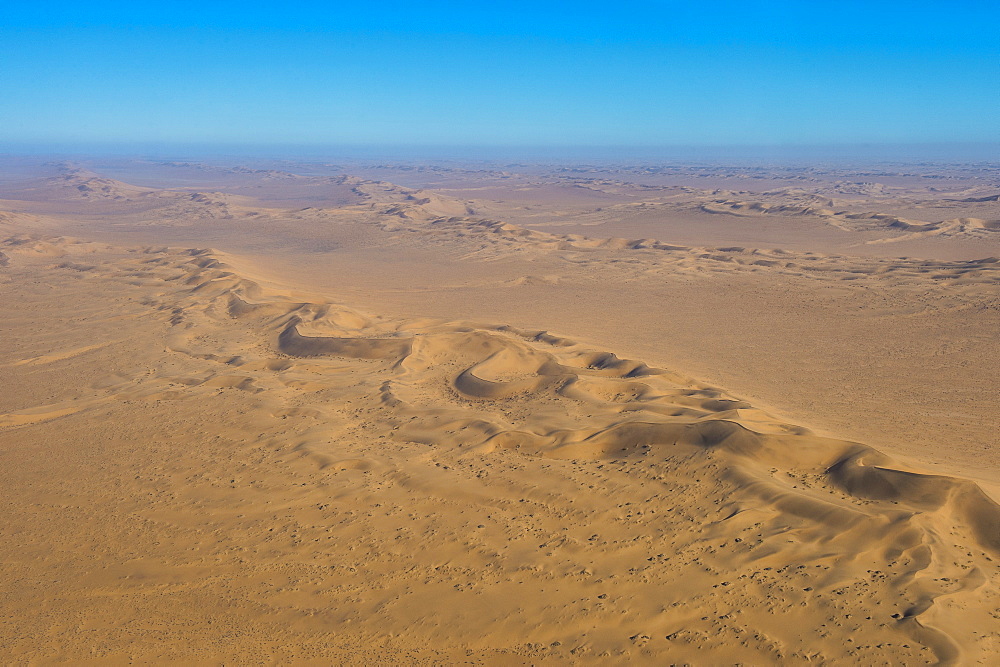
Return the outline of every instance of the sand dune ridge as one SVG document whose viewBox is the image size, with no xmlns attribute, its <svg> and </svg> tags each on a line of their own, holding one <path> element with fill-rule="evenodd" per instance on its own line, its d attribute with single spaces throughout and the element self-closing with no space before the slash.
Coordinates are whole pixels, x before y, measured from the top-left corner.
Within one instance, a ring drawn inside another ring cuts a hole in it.
<svg viewBox="0 0 1000 667">
<path fill-rule="evenodd" d="M 859 444 L 817 437 L 798 426 L 781 422 L 720 389 L 548 333 L 462 321 L 396 320 L 361 314 L 331 302 L 303 301 L 244 277 L 211 251 L 146 250 L 116 264 L 93 264 L 85 279 L 127 283 L 154 293 L 146 303 L 164 315 L 170 349 L 205 365 L 203 376 L 189 381 L 159 371 L 118 393 L 118 400 L 178 400 L 228 388 L 261 395 L 282 418 L 328 414 L 336 389 L 323 389 L 333 368 L 349 367 L 371 389 L 358 397 L 373 414 L 369 435 L 430 447 L 429 455 L 480 464 L 506 452 L 535 461 L 564 461 L 575 466 L 623 466 L 643 471 L 666 496 L 659 507 L 669 514 L 698 516 L 732 544 L 723 568 L 732 577 L 757 576 L 763 566 L 816 561 L 832 564 L 824 590 L 838 590 L 861 575 L 868 583 L 835 594 L 896 601 L 898 621 L 868 628 L 877 634 L 893 628 L 923 644 L 942 662 L 954 662 L 976 644 L 961 636 L 963 626 L 981 628 L 976 609 L 941 611 L 933 601 L 942 596 L 981 595 L 1000 554 L 1000 507 L 971 482 L 907 470 L 880 453 Z M 319 420 L 316 441 L 305 430 L 294 450 L 331 474 L 378 467 L 378 456 L 340 457 Z M 674 495 L 680 480 L 695 480 L 715 493 Z M 3 415 L 6 428 L 31 428 L 31 412 Z M 7 244 L 4 250 L 17 259 L 26 245 Z M 954 591 L 953 581 L 980 581 L 978 585 Z M 71 241 L 48 241 L 72 254 Z M 106 399 L 96 398 L 81 410 L 98 409 Z M 785 651 L 795 652 L 793 639 L 784 638 Z M 69 417 L 48 409 L 54 419 Z"/>
</svg>

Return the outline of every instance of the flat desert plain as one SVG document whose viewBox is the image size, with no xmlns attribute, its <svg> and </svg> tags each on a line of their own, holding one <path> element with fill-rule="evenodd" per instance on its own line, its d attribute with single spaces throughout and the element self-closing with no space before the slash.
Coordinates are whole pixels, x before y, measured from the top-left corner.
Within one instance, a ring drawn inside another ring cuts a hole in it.
<svg viewBox="0 0 1000 667">
<path fill-rule="evenodd" d="M 10 157 L 0 159 L 0 568 L 0 649 L 9 663 L 358 664 L 998 664 L 1000 652 L 1000 166 L 962 163 L 776 164 L 447 161 L 178 161 L 110 158 L 63 161 Z"/>
</svg>

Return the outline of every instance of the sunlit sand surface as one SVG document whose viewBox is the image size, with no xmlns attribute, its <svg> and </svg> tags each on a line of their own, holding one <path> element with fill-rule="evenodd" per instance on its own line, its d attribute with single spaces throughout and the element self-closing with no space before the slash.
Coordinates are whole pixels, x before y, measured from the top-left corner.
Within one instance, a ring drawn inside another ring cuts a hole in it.
<svg viewBox="0 0 1000 667">
<path fill-rule="evenodd" d="M 86 165 L 7 164 L 0 185 L 0 264 L 0 450 L 3 493 L 0 645 L 11 662 L 123 663 L 127 662 L 381 664 L 691 663 L 996 664 L 1000 649 L 1000 459 L 996 432 L 1000 390 L 1000 174 L 969 166 L 874 169 L 555 166 L 284 165 L 281 170 L 198 164 L 111 162 Z"/>
</svg>

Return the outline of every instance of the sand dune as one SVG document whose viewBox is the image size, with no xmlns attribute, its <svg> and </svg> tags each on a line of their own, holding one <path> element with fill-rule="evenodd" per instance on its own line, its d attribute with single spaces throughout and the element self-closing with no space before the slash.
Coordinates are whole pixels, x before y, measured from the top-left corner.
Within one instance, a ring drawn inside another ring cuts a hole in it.
<svg viewBox="0 0 1000 667">
<path fill-rule="evenodd" d="M 6 345 L 0 350 L 0 484 L 4 486 L 0 644 L 14 662 L 316 662 L 324 664 L 506 664 L 634 662 L 640 664 L 993 664 L 1000 649 L 1000 512 L 995 451 L 998 249 L 988 173 L 953 169 L 946 181 L 927 171 L 678 167 L 356 165 L 358 177 L 334 165 L 233 166 L 138 161 L 99 170 L 64 164 L 0 182 L 0 307 Z"/>
<path fill-rule="evenodd" d="M 670 254 L 660 262 L 683 264 L 697 260 L 728 263 L 736 270 L 773 271 L 797 276 L 807 272 L 820 277 L 831 274 L 837 279 L 848 279 L 875 274 L 911 275 L 918 272 L 933 275 L 935 280 L 950 279 L 974 280 L 991 284 L 1000 279 L 1000 259 L 991 257 L 961 262 L 901 258 L 873 260 L 865 258 L 814 252 L 802 253 L 739 247 L 689 247 L 667 243 L 655 239 L 595 238 L 577 234 L 559 234 L 531 229 L 507 222 L 467 216 L 444 217 L 433 208 L 428 209 L 424 199 L 413 203 L 391 205 L 379 211 L 385 215 L 399 217 L 417 224 L 402 224 L 392 219 L 381 222 L 382 229 L 394 232 L 404 231 L 423 238 L 439 236 L 450 239 L 478 236 L 486 237 L 492 253 L 510 252 L 515 246 L 519 251 L 660 250 Z M 898 220 L 892 224 L 912 232 L 906 236 L 871 240 L 866 243 L 899 242 L 915 236 L 938 234 L 951 230 L 988 229 L 985 221 L 968 218 L 933 225 L 907 224 Z M 482 246 L 477 254 L 482 257 L 486 248 Z"/>
<path fill-rule="evenodd" d="M 304 659 L 345 662 L 484 660 L 528 663 L 546 659 L 722 662 L 987 663 L 997 650 L 1000 507 L 971 482 L 911 469 L 864 445 L 817 436 L 704 383 L 550 333 L 475 322 L 385 318 L 258 282 L 212 251 L 130 250 L 51 239 L 7 244 L 5 317 L 35 339 L 6 350 L 4 382 L 35 388 L 0 416 L 8 508 L 21 514 L 4 549 L 8 587 L 4 636 L 9 656 L 29 660 Z M 77 468 L 72 494 L 56 501 L 65 464 Z M 115 340 L 105 345 L 81 345 L 94 331 L 112 327 Z M 81 368 L 105 369 L 68 386 L 60 378 Z M 61 437 L 44 454 L 16 442 L 45 442 L 56 431 Z M 38 278 L 59 290 L 59 298 L 39 291 Z M 81 327 L 52 326 L 62 318 L 77 319 Z M 86 256 L 85 268 L 64 261 Z"/>
<path fill-rule="evenodd" d="M 104 177 L 85 169 L 66 166 L 61 169 L 62 174 L 43 179 L 32 188 L 37 196 L 48 198 L 76 198 L 86 200 L 130 200 L 151 194 L 154 190 L 137 187 L 114 179 Z"/>
<path fill-rule="evenodd" d="M 996 226 L 978 218 L 956 218 L 939 222 L 925 222 L 907 219 L 892 214 L 868 212 L 862 213 L 853 213 L 825 208 L 778 204 L 770 205 L 758 202 L 728 201 L 723 200 L 702 205 L 701 209 L 710 213 L 724 213 L 736 215 L 761 215 L 776 214 L 818 217 L 846 231 L 865 230 L 903 231 L 905 234 L 869 240 L 865 243 L 879 243 L 904 241 L 934 235 L 949 235 L 966 234 L 977 236 L 977 232 L 993 232 Z M 985 199 L 974 199 L 969 201 L 988 201 Z"/>
</svg>

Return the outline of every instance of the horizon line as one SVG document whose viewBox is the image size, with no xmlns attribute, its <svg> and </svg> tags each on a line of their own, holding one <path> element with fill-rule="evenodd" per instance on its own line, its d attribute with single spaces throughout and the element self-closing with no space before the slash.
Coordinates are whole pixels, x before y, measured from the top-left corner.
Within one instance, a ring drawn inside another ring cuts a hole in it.
<svg viewBox="0 0 1000 667">
<path fill-rule="evenodd" d="M 905 142 L 896 141 L 741 143 L 652 143 L 646 144 L 530 143 L 506 144 L 476 143 L 323 142 L 143 141 L 120 140 L 106 141 L 0 141 L 0 157 L 104 157 L 162 159 L 184 159 L 233 157 L 263 159 L 317 158 L 324 155 L 331 159 L 474 159 L 477 152 L 482 160 L 505 159 L 585 159 L 589 157 L 604 160 L 613 159 L 618 152 L 622 159 L 660 159 L 704 157 L 708 158 L 731 157 L 764 159 L 777 157 L 826 159 L 833 158 L 878 159 L 956 159 L 977 161 L 1000 162 L 1000 141 L 939 141 Z"/>
</svg>

